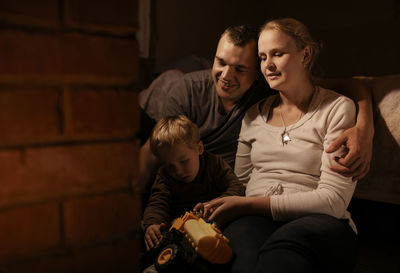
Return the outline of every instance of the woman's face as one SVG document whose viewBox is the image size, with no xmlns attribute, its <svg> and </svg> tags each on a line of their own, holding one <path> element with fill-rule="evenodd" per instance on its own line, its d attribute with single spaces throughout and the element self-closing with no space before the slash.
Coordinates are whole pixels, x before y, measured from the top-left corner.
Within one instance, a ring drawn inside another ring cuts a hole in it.
<svg viewBox="0 0 400 273">
<path fill-rule="evenodd" d="M 296 45 L 294 39 L 281 31 L 272 29 L 262 31 L 258 43 L 259 56 L 261 60 L 260 66 L 263 74 L 272 89 L 275 89 L 280 91 L 295 87 L 307 74 L 306 62 L 308 59 L 309 49 L 307 46 L 304 50 L 299 50 Z"/>
</svg>

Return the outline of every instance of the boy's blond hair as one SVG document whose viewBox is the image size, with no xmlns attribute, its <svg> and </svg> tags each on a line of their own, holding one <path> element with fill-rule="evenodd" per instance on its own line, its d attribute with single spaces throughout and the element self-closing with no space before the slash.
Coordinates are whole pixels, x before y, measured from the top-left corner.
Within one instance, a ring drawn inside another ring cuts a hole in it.
<svg viewBox="0 0 400 273">
<path fill-rule="evenodd" d="M 171 148 L 173 145 L 185 143 L 188 147 L 192 148 L 196 148 L 196 146 L 200 141 L 200 136 L 198 127 L 184 115 L 178 115 L 174 116 L 170 116 L 160 119 L 155 126 L 152 131 L 150 138 L 150 149 L 157 157 L 159 149 L 164 148 Z"/>
</svg>

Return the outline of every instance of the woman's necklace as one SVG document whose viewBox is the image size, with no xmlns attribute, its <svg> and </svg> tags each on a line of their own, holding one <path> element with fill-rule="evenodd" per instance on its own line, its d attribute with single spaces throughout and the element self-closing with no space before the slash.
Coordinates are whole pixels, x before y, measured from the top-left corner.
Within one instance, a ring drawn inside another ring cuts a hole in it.
<svg viewBox="0 0 400 273">
<path fill-rule="evenodd" d="M 282 144 L 285 145 L 285 144 L 287 145 L 291 140 L 290 135 L 289 137 L 289 132 L 287 130 L 281 110 L 281 105 L 280 103 L 278 109 L 280 116 L 281 120 L 284 128 L 284 130 L 281 135 L 282 140 Z M 300 120 L 303 114 L 303 113 L 301 110 L 300 113 L 299 117 L 296 121 L 295 123 L 299 120 Z"/>
<path fill-rule="evenodd" d="M 283 115 L 281 111 L 281 101 L 279 101 L 278 111 L 279 111 L 280 116 L 284 129 L 284 130 L 281 135 L 283 147 L 286 143 L 286 145 L 291 141 L 291 137 L 289 135 L 289 129 L 288 131 L 284 120 Z M 309 105 L 311 100 L 315 93 L 316 87 L 314 86 L 312 86 L 312 90 L 311 94 L 312 94 L 307 103 L 307 109 Z M 296 123 L 302 118 L 303 114 L 303 113 L 300 109 L 300 114 L 296 121 L 293 123 Z"/>
</svg>

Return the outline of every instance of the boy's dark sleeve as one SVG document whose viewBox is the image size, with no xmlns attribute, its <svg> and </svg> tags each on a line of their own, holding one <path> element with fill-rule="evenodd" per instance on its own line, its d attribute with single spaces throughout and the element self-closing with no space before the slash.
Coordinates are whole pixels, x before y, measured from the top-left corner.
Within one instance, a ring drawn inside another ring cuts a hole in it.
<svg viewBox="0 0 400 273">
<path fill-rule="evenodd" d="M 245 188 L 244 186 L 239 180 L 232 169 L 222 158 L 223 157 L 218 156 L 216 167 L 217 167 L 217 181 L 216 179 L 217 186 L 222 192 L 221 197 L 234 195 L 243 196 L 245 193 Z"/>
<path fill-rule="evenodd" d="M 139 131 L 136 135 L 136 137 L 140 140 L 140 144 L 141 146 L 146 142 L 150 135 L 152 130 L 154 127 L 156 123 L 156 121 L 149 116 L 147 114 L 141 107 L 140 110 L 140 127 Z"/>
<path fill-rule="evenodd" d="M 148 227 L 153 224 L 158 224 L 165 223 L 168 227 L 171 220 L 170 217 L 170 205 L 172 200 L 172 196 L 170 188 L 163 177 L 158 173 L 155 181 L 152 187 L 150 197 L 145 209 L 142 222 L 144 233 Z"/>
</svg>

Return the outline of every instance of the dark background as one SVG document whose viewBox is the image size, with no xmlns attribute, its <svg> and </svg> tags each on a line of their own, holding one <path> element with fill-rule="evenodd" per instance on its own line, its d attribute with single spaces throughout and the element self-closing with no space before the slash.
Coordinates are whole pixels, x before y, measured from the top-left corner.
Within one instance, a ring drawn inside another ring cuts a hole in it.
<svg viewBox="0 0 400 273">
<path fill-rule="evenodd" d="M 335 77 L 357 75 L 364 75 L 373 76 L 399 73 L 400 47 L 400 0 L 360 1 L 326 1 L 310 0 L 302 1 L 224 0 L 215 1 L 211 0 L 196 1 L 174 0 L 167 1 L 156 1 L 154 8 L 154 64 L 157 71 L 161 66 L 178 59 L 193 54 L 212 60 L 219 36 L 227 26 L 234 24 L 249 23 L 255 25 L 261 25 L 268 19 L 280 17 L 292 17 L 300 20 L 308 26 L 315 37 L 322 41 L 325 45 L 320 60 L 327 76 Z"/>
</svg>

